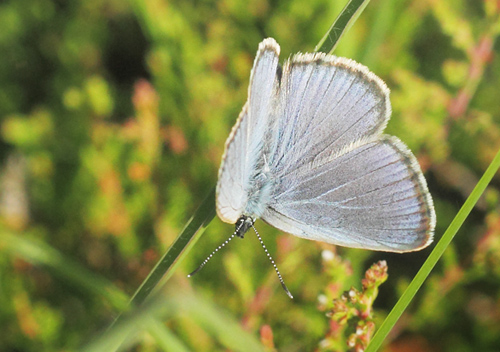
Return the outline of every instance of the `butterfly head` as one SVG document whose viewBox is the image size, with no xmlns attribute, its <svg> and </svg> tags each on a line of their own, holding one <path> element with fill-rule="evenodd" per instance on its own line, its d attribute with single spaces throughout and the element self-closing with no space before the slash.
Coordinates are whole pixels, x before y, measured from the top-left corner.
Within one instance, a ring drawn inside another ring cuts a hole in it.
<svg viewBox="0 0 500 352">
<path fill-rule="evenodd" d="M 249 216 L 243 215 L 237 220 L 237 221 L 235 225 L 235 235 L 241 238 L 244 238 L 244 234 L 252 227 L 255 222 L 255 219 Z"/>
</svg>

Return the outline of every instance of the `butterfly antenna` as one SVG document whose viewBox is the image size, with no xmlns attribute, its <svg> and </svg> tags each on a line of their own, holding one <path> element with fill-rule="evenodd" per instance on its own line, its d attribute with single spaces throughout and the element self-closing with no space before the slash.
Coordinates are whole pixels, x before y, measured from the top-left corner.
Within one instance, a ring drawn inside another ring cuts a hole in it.
<svg viewBox="0 0 500 352">
<path fill-rule="evenodd" d="M 292 299 L 294 299 L 292 295 L 285 284 L 277 266 L 274 261 L 267 249 L 261 237 L 256 228 L 255 228 L 252 223 L 252 228 L 253 228 L 263 248 L 266 254 L 273 266 L 276 272 L 282 286 L 282 287 L 288 296 Z"/>
<path fill-rule="evenodd" d="M 191 277 L 203 268 L 207 263 L 213 256 L 216 253 L 231 241 L 236 235 L 243 224 L 243 222 L 227 240 L 220 245 L 199 265 L 200 266 L 188 275 L 187 276 L 188 278 Z"/>
</svg>

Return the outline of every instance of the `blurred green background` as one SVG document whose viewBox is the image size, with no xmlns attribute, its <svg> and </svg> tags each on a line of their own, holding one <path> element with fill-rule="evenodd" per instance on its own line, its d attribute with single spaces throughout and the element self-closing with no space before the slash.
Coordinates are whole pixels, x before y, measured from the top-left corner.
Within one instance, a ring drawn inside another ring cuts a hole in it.
<svg viewBox="0 0 500 352">
<path fill-rule="evenodd" d="M 92 340 L 112 322 L 216 182 L 217 172 L 225 141 L 246 98 L 249 75 L 259 41 L 272 35 L 282 47 L 282 60 L 299 51 L 311 51 L 347 2 L 343 0 L 218 0 L 83 1 L 13 0 L 0 2 L 0 333 L 0 351 L 72 351 Z M 500 29 L 500 3 L 496 0 L 372 0 L 335 52 L 361 62 L 386 81 L 391 90 L 393 113 L 387 132 L 403 139 L 415 153 L 427 178 L 437 211 L 436 239 L 440 237 L 500 147 L 500 46 L 496 40 Z M 191 295 L 263 342 L 268 351 L 350 350 L 343 340 L 353 332 L 343 325 L 339 346 L 333 346 L 328 338 L 340 326 L 324 314 L 331 308 L 331 301 L 353 286 L 360 289 L 365 270 L 378 260 L 387 260 L 389 276 L 374 303 L 375 323 L 378 327 L 432 249 L 402 255 L 338 248 L 285 235 L 262 222 L 256 224 L 295 298 L 286 297 L 257 239 L 249 232 L 244 241 L 235 240 L 192 279 L 185 278 L 234 228 L 215 219 L 166 285 L 166 311 L 170 295 Z M 500 177 L 496 177 L 417 297 L 386 341 L 385 351 L 500 351 L 500 235 L 499 198 Z M 197 351 L 234 350 L 221 326 L 211 324 L 206 310 L 177 308 L 176 313 L 159 316 L 161 333 L 137 329 L 132 351 L 189 350 Z"/>
</svg>

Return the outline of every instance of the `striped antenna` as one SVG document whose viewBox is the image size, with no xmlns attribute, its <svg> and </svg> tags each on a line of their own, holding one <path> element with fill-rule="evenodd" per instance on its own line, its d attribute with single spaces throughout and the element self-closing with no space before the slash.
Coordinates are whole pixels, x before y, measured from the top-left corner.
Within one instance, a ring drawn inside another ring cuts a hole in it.
<svg viewBox="0 0 500 352">
<path fill-rule="evenodd" d="M 213 256 L 216 253 L 231 241 L 236 235 L 240 229 L 243 225 L 243 221 L 240 225 L 229 238 L 215 249 L 199 266 L 199 267 L 192 272 L 186 277 L 190 278 L 191 277 L 203 268 L 207 263 Z"/>
<path fill-rule="evenodd" d="M 282 286 L 282 287 L 288 296 L 292 299 L 294 299 L 292 295 L 285 284 L 277 266 L 274 261 L 267 249 L 261 237 L 256 228 L 255 228 L 252 223 L 252 228 L 253 228 L 265 252 L 276 272 Z"/>
</svg>

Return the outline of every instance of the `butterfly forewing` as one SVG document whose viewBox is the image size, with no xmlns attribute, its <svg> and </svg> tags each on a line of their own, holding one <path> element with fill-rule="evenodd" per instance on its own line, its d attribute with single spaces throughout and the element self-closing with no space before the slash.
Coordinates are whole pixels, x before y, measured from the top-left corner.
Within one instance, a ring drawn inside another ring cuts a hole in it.
<svg viewBox="0 0 500 352">
<path fill-rule="evenodd" d="M 260 43 L 251 74 L 247 101 L 226 143 L 225 151 L 219 172 L 216 196 L 216 208 L 219 216 L 224 222 L 235 223 L 245 210 L 254 175 L 262 163 L 265 146 L 265 136 L 270 132 L 269 127 L 271 116 L 270 110 L 275 102 L 276 94 L 279 84 L 277 74 L 280 48 L 273 38 L 269 38 Z"/>
<path fill-rule="evenodd" d="M 279 172 L 279 176 L 318 159 L 325 158 L 360 139 L 379 135 L 386 125 L 390 114 L 389 92 L 385 84 L 365 67 L 347 59 L 319 53 L 315 54 L 298 54 L 284 64 L 278 111 L 278 124 L 275 153 L 272 159 L 275 169 Z"/>
</svg>

